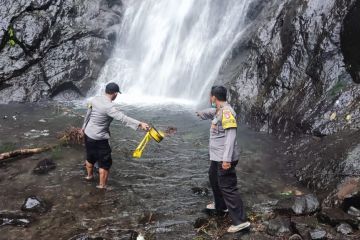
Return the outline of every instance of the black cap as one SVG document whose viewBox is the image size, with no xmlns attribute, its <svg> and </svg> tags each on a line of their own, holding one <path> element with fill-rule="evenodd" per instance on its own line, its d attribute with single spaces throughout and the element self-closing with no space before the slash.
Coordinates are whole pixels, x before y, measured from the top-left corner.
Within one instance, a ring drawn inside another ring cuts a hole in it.
<svg viewBox="0 0 360 240">
<path fill-rule="evenodd" d="M 106 86 L 105 91 L 107 94 L 117 93 L 121 93 L 119 88 L 118 84 L 117 84 L 113 82 L 110 82 L 112 83 L 108 83 Z"/>
</svg>

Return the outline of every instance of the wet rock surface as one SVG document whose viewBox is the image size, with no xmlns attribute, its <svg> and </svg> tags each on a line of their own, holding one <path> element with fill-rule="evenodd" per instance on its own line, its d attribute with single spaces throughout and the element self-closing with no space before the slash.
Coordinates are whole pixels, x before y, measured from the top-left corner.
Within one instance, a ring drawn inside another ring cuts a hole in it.
<svg viewBox="0 0 360 240">
<path fill-rule="evenodd" d="M 52 98 L 59 100 L 73 100 L 85 95 L 98 75 L 101 68 L 109 56 L 114 44 L 116 34 L 114 26 L 120 23 L 122 12 L 122 1 L 102 1 L 98 2 L 90 1 L 59 0 L 49 1 L 15 1 L 5 0 L 0 7 L 1 22 L 0 31 L 0 103 L 34 101 Z"/>
<path fill-rule="evenodd" d="M 352 227 L 348 224 L 346 223 L 342 223 L 340 224 L 336 227 L 336 231 L 344 235 L 347 235 L 352 233 L 353 231 Z"/>
<path fill-rule="evenodd" d="M 290 225 L 290 220 L 282 217 L 278 217 L 274 219 L 273 219 L 268 222 L 268 224 L 266 232 L 270 235 L 280 237 L 288 236 L 291 234 Z"/>
<path fill-rule="evenodd" d="M 326 239 L 327 232 L 325 230 L 321 229 L 315 229 L 311 231 L 310 232 L 310 239 L 315 240 L 321 240 Z"/>
<path fill-rule="evenodd" d="M 39 213 L 42 214 L 47 212 L 51 209 L 51 205 L 42 199 L 35 196 L 31 196 L 27 198 L 26 198 L 21 208 L 22 211 L 27 212 Z"/>
<path fill-rule="evenodd" d="M 53 160 L 49 159 L 43 159 L 45 160 L 41 160 L 33 170 L 33 173 L 39 175 L 48 173 L 50 171 L 55 169 L 56 168 L 56 164 Z"/>
<path fill-rule="evenodd" d="M 300 215 L 311 214 L 319 210 L 320 206 L 319 202 L 316 196 L 312 194 L 308 194 L 306 195 L 289 197 L 287 198 L 280 199 L 276 205 L 275 208 L 276 211 L 282 213 Z"/>
<path fill-rule="evenodd" d="M 335 227 L 336 225 L 344 223 L 347 223 L 356 228 L 358 228 L 358 226 L 360 222 L 357 218 L 344 212 L 340 209 L 333 208 L 329 208 L 327 209 L 322 209 L 322 210 L 318 216 L 318 217 L 321 222 L 329 224 Z"/>
<path fill-rule="evenodd" d="M 20 214 L 16 213 L 0 213 L 0 227 L 8 225 L 12 226 L 25 227 L 29 226 L 33 220 L 33 218 L 27 215 Z"/>
<path fill-rule="evenodd" d="M 294 0 L 281 1 L 254 1 L 253 8 L 249 11 L 252 21 L 249 21 L 248 32 L 238 43 L 225 62 L 219 76 L 219 81 L 226 82 L 231 90 L 231 99 L 243 116 L 242 120 L 263 131 L 286 135 L 309 134 L 320 136 L 330 135 L 348 128 L 360 128 L 359 109 L 360 87 L 357 82 L 359 59 L 356 49 L 360 46 L 357 32 L 358 24 L 356 24 L 359 1 L 355 0 L 326 1 L 312 0 L 308 1 Z M 350 53 L 349 58 L 342 50 Z M 344 54 L 349 61 L 344 61 Z"/>
</svg>

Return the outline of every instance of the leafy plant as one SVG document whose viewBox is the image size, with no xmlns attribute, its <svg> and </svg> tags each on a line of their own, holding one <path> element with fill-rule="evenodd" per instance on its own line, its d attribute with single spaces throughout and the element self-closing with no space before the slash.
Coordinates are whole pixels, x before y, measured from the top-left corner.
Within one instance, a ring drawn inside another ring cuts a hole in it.
<svg viewBox="0 0 360 240">
<path fill-rule="evenodd" d="M 9 27 L 8 33 L 9 37 L 9 43 L 11 47 L 15 46 L 16 45 L 14 31 L 12 27 Z"/>
<path fill-rule="evenodd" d="M 333 97 L 337 95 L 339 93 L 346 87 L 346 83 L 340 80 L 339 80 L 329 92 L 330 96 L 334 96 Z"/>
</svg>

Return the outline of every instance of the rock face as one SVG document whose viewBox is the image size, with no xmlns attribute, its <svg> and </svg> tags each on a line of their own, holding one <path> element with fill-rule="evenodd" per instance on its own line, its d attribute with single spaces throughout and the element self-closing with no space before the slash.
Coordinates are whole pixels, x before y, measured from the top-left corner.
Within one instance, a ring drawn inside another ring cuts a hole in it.
<svg viewBox="0 0 360 240">
<path fill-rule="evenodd" d="M 51 206 L 46 202 L 39 198 L 35 196 L 31 196 L 27 198 L 26 198 L 23 205 L 22 204 L 21 210 L 27 212 L 41 213 L 45 213 L 50 210 Z"/>
<path fill-rule="evenodd" d="M 35 0 L 29 1 L 25 0 L 17 1 L 5 0 L 0 7 L 0 103 L 34 101 L 52 98 L 66 98 L 70 100 L 85 95 L 98 75 L 101 68 L 107 59 L 114 44 L 116 35 L 114 26 L 120 23 L 122 12 L 122 5 L 120 0 L 93 1 L 89 0 L 82 1 L 74 0 Z"/>
<path fill-rule="evenodd" d="M 231 100 L 236 105 L 244 120 L 261 130 L 281 134 L 296 134 L 309 133 L 321 136 L 332 134 L 350 127 L 355 128 L 360 128 L 360 112 L 359 108 L 360 88 L 358 77 L 360 60 L 357 50 L 360 46 L 358 24 L 360 17 L 358 7 L 360 1 L 338 0 L 323 1 L 319 0 L 310 0 L 262 1 L 258 0 L 253 2 L 256 8 L 252 8 L 249 14 L 248 33 L 240 41 L 223 66 L 220 75 L 220 81 L 228 83 L 232 95 Z"/>
<path fill-rule="evenodd" d="M 289 151 L 293 158 L 292 164 L 298 179 L 319 193 L 330 192 L 337 188 L 337 183 L 344 181 L 347 177 L 360 176 L 359 132 L 360 126 L 360 26 L 360 0 L 310 0 L 306 1 L 300 0 L 254 0 L 247 15 L 248 23 L 246 35 L 239 41 L 222 66 L 218 81 L 226 84 L 230 90 L 231 100 L 242 120 L 259 130 L 279 135 L 299 137 L 305 134 L 312 137 L 295 141 L 295 146 Z"/>
</svg>

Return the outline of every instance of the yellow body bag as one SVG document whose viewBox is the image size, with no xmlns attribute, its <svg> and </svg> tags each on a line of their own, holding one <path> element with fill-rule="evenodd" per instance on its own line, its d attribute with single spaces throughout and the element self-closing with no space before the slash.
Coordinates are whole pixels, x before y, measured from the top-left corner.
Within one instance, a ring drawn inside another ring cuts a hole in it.
<svg viewBox="0 0 360 240">
<path fill-rule="evenodd" d="M 237 123 L 235 118 L 231 111 L 224 109 L 222 113 L 222 123 L 223 129 L 236 128 L 237 128 Z"/>
<path fill-rule="evenodd" d="M 135 150 L 133 154 L 133 158 L 140 158 L 142 155 L 143 151 L 150 140 L 153 139 L 157 142 L 160 143 L 163 139 L 165 135 L 162 131 L 157 131 L 153 126 L 146 134 Z"/>
<path fill-rule="evenodd" d="M 135 150 L 133 154 L 133 157 L 136 158 L 140 158 L 142 155 L 142 153 L 145 148 L 145 147 L 147 144 L 151 139 L 150 133 L 148 131 L 145 136 L 139 144 L 137 148 Z"/>
</svg>

